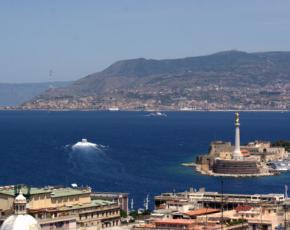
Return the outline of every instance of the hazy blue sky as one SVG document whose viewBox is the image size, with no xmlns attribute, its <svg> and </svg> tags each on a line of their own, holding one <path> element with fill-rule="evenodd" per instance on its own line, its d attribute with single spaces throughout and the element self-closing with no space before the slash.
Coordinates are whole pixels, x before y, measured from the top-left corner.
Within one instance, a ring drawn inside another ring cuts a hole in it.
<svg viewBox="0 0 290 230">
<path fill-rule="evenodd" d="M 260 51 L 285 50 L 290 51 L 290 0 L 259 0 L 242 0 L 238 1 L 228 0 L 202 0 L 198 1 L 190 0 L 82 0 L 48 0 L 44 1 L 34 0 L 0 0 L 0 82 L 31 82 L 69 80 L 74 80 L 101 70 L 117 60 L 141 57 L 158 59 L 202 55 L 224 50 L 235 49 L 247 51 Z M 53 70 L 52 74 L 48 73 Z"/>
</svg>

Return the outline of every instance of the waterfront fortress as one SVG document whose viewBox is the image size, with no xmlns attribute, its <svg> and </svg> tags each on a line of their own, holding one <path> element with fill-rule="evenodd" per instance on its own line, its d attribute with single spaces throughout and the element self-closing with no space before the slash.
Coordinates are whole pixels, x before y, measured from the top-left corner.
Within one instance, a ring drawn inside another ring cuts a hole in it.
<svg viewBox="0 0 290 230">
<path fill-rule="evenodd" d="M 240 130 L 239 113 L 236 113 L 235 124 L 235 145 L 234 150 L 232 154 L 232 159 L 220 159 L 216 158 L 214 162 L 213 168 L 213 172 L 219 174 L 230 174 L 234 175 L 239 174 L 237 175 L 248 174 L 246 175 L 253 174 L 259 174 L 260 172 L 257 165 L 257 162 L 252 160 L 245 160 L 242 155 L 240 148 Z"/>
<path fill-rule="evenodd" d="M 212 142 L 209 154 L 207 155 L 198 156 L 196 162 L 196 170 L 204 174 L 218 176 L 259 176 L 274 175 L 269 171 L 269 167 L 267 166 L 267 162 L 275 160 L 282 160 L 288 157 L 288 153 L 286 152 L 284 148 L 271 147 L 271 144 L 268 142 L 260 142 L 258 141 L 252 142 L 245 146 L 240 146 L 240 120 L 239 113 L 235 113 L 235 144 L 233 147 L 230 142 L 216 141 Z"/>
</svg>

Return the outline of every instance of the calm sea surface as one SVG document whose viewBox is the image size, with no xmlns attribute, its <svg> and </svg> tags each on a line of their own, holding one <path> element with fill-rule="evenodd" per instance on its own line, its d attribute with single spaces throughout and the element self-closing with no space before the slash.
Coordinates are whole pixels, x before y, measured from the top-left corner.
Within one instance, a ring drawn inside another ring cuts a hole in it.
<svg viewBox="0 0 290 230">
<path fill-rule="evenodd" d="M 181 166 L 182 162 L 192 161 L 198 154 L 207 153 L 210 141 L 215 140 L 225 140 L 234 142 L 234 114 L 230 112 L 169 112 L 167 117 L 147 117 L 145 112 L 21 112 L 1 111 L 0 116 L 0 163 L 0 185 L 23 183 L 36 186 L 49 185 L 68 185 L 75 183 L 82 185 L 89 185 L 96 191 L 110 191 L 129 192 L 137 205 L 141 206 L 146 195 L 152 196 L 167 191 L 183 191 L 191 187 L 197 188 L 202 187 L 212 191 L 220 191 L 220 179 L 201 175 L 188 168 Z M 269 140 L 290 139 L 290 113 L 250 112 L 241 113 L 241 142 L 246 143 L 253 140 Z M 279 176 L 241 179 L 224 179 L 224 192 L 251 193 L 283 193 L 284 184 L 290 185 L 290 173 L 286 173 Z M 71 146 L 82 138 L 86 138 L 90 141 L 100 145 L 99 151 L 72 151 Z"/>
</svg>

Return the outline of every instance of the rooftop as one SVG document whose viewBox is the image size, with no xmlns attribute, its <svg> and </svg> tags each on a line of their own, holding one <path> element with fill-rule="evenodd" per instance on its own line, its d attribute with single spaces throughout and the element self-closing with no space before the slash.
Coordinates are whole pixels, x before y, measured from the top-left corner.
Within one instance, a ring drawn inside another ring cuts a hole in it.
<svg viewBox="0 0 290 230">
<path fill-rule="evenodd" d="M 79 195 L 89 193 L 91 193 L 91 190 L 88 188 L 82 188 L 84 189 L 78 188 L 72 188 L 66 187 L 68 188 L 61 188 L 48 186 L 43 188 L 31 187 L 30 190 L 30 195 L 46 194 L 50 194 L 50 196 L 54 198 L 57 197 L 68 196 Z M 12 196 L 13 196 L 14 198 L 15 194 L 14 186 L 2 186 L 4 187 L 0 187 L 0 194 L 2 194 Z M 27 186 L 23 186 L 22 185 L 21 190 L 24 195 L 28 193 L 28 188 Z"/>
<path fill-rule="evenodd" d="M 39 209 L 29 209 L 29 213 L 36 213 L 40 210 L 45 210 L 48 212 L 53 212 L 57 209 L 59 211 L 65 211 L 79 209 L 92 208 L 111 205 L 117 204 L 115 202 L 103 200 L 93 200 L 89 203 L 82 204 L 68 205 L 64 206 L 55 208 Z"/>
<path fill-rule="evenodd" d="M 51 192 L 51 197 L 59 197 L 68 196 L 79 195 L 84 194 L 91 193 L 91 190 L 86 189 L 86 190 L 77 189 L 69 188 L 61 188 L 57 189 L 53 189 Z"/>
<path fill-rule="evenodd" d="M 59 210 L 63 210 L 78 209 L 88 208 L 104 206 L 116 204 L 116 203 L 112 201 L 100 200 L 92 200 L 91 203 L 84 204 L 80 204 L 68 206 L 66 206 L 58 208 Z"/>
<path fill-rule="evenodd" d="M 214 213 L 220 212 L 220 210 L 219 209 L 205 208 L 200 208 L 202 209 L 193 210 L 185 212 L 183 213 L 185 214 L 192 217 L 193 216 L 204 215 Z"/>
<path fill-rule="evenodd" d="M 156 219 L 155 224 L 182 224 L 186 225 L 193 224 L 196 222 L 192 220 L 182 219 L 164 219 L 162 220 L 157 220 Z"/>
<path fill-rule="evenodd" d="M 248 205 L 240 205 L 238 206 L 234 209 L 238 212 L 246 211 L 250 211 L 253 207 Z"/>
</svg>

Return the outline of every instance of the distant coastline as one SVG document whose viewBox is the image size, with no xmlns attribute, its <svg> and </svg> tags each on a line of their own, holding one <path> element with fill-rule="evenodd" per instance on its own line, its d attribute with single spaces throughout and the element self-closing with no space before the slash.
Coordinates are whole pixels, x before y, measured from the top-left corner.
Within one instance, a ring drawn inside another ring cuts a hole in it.
<svg viewBox="0 0 290 230">
<path fill-rule="evenodd" d="M 290 110 L 266 109 L 255 109 L 257 110 L 251 109 L 246 110 L 248 109 L 243 110 L 239 109 L 222 109 L 224 110 L 216 109 L 202 109 L 190 110 L 174 109 L 170 110 L 166 109 L 157 109 L 159 108 L 153 109 L 144 110 L 136 109 L 125 109 L 119 108 L 119 110 L 118 111 L 114 111 L 107 109 L 85 109 L 87 108 L 79 109 L 52 109 L 46 108 L 40 109 L 34 108 L 36 109 L 29 109 L 18 107 L 11 107 L 7 106 L 1 107 L 0 105 L 0 111 L 59 111 L 57 112 L 66 111 L 101 111 L 106 112 L 104 111 L 113 112 L 152 112 L 156 111 L 169 112 L 290 112 Z"/>
<path fill-rule="evenodd" d="M 182 109 L 176 110 L 166 110 L 155 108 L 157 109 L 143 110 L 139 110 L 125 109 L 119 108 L 119 110 L 117 111 L 111 111 L 108 109 L 27 109 L 8 107 L 0 107 L 0 111 L 53 111 L 58 112 L 77 111 L 84 111 L 82 112 L 89 111 L 95 111 L 110 112 L 114 113 L 119 112 L 152 112 L 156 111 L 169 112 L 290 112 L 290 110 L 273 110 L 267 109 L 255 110 L 251 109 L 247 110 L 234 109 L 214 110 L 201 109 L 195 110 L 180 110 Z"/>
</svg>

